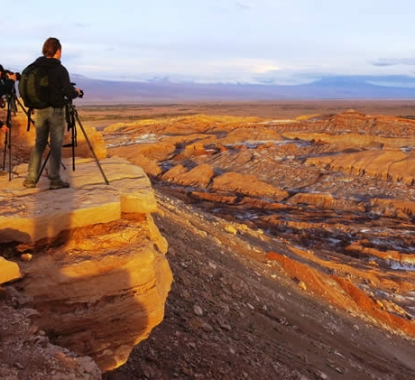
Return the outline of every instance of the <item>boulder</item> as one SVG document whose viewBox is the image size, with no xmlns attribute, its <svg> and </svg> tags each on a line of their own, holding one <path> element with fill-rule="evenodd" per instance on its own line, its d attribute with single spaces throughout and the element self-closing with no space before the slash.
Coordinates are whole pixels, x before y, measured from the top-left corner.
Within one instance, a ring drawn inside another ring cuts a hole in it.
<svg viewBox="0 0 415 380">
<path fill-rule="evenodd" d="M 1 285 L 5 283 L 16 279 L 21 278 L 21 274 L 19 266 L 14 262 L 7 260 L 4 258 L 0 256 L 0 285 Z"/>
</svg>

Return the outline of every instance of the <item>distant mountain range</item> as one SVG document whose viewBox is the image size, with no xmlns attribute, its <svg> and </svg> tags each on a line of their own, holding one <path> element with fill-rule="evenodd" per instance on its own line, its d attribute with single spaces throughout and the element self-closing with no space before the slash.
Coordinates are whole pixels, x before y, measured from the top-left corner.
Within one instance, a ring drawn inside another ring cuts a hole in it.
<svg viewBox="0 0 415 380">
<path fill-rule="evenodd" d="M 329 76 L 312 83 L 295 85 L 259 84 L 236 83 L 238 84 L 222 83 L 204 84 L 192 82 L 174 82 L 166 78 L 136 82 L 113 81 L 93 79 L 78 75 L 72 75 L 72 80 L 76 82 L 76 86 L 82 88 L 85 94 L 83 103 L 127 103 L 146 102 L 150 103 L 159 102 L 194 101 L 245 101 L 303 99 L 415 99 L 415 78 L 403 76 Z"/>
</svg>

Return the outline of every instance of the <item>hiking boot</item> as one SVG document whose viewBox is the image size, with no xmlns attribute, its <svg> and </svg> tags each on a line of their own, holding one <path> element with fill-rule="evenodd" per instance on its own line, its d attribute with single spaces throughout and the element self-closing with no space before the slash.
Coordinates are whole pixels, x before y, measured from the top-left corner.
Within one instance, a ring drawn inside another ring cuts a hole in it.
<svg viewBox="0 0 415 380">
<path fill-rule="evenodd" d="M 36 182 L 35 180 L 26 178 L 23 183 L 23 186 L 27 188 L 35 188 L 36 186 Z"/>
<path fill-rule="evenodd" d="M 67 182 L 62 181 L 62 179 L 58 179 L 56 180 L 52 180 L 50 181 L 50 185 L 49 189 L 54 190 L 54 189 L 69 188 L 70 186 L 71 185 Z"/>
</svg>

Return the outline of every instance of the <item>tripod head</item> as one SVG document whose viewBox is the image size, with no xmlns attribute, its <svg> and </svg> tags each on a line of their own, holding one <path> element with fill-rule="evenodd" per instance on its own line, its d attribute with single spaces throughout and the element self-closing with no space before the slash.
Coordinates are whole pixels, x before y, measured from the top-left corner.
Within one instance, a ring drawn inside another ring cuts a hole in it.
<svg viewBox="0 0 415 380">
<path fill-rule="evenodd" d="M 11 108 L 13 112 L 17 112 L 17 108 L 15 104 L 16 94 L 15 82 L 11 80 L 6 80 L 0 79 L 0 108 L 5 108 L 6 104 L 10 104 L 12 106 Z"/>
<path fill-rule="evenodd" d="M 76 118 L 78 117 L 76 109 L 76 107 L 73 103 L 73 99 L 65 97 L 64 100 L 65 112 L 67 125 L 69 131 L 70 129 L 74 130 L 76 123 Z M 78 97 L 82 98 L 84 94 L 83 90 L 78 90 L 80 91 L 78 95 Z M 71 85 L 75 87 L 76 83 L 71 83 Z"/>
<path fill-rule="evenodd" d="M 6 104 L 7 106 L 7 113 L 9 114 L 11 113 L 16 114 L 17 111 L 17 107 L 16 103 L 17 99 L 15 87 L 13 86 L 7 94 L 3 94 L 0 98 L 0 108 L 6 108 Z"/>
<path fill-rule="evenodd" d="M 75 106 L 72 101 L 72 99 L 65 99 L 65 117 L 67 125 L 67 130 L 69 131 L 70 130 L 74 131 L 76 126 L 76 111 L 77 113 Z"/>
</svg>

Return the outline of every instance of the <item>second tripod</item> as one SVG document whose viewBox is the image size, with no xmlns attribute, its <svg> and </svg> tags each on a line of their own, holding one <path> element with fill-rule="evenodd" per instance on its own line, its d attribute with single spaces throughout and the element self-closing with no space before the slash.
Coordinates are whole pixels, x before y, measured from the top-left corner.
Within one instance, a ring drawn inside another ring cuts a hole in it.
<svg viewBox="0 0 415 380">
<path fill-rule="evenodd" d="M 12 158 L 11 151 L 12 147 L 11 134 L 12 122 L 11 120 L 12 116 L 12 112 L 16 112 L 15 95 L 13 94 L 6 95 L 7 111 L 6 121 L 5 124 L 7 128 L 5 135 L 4 147 L 3 156 L 3 170 L 5 170 L 6 164 L 6 158 L 8 158 L 9 168 L 9 181 L 11 180 L 12 166 Z"/>
<path fill-rule="evenodd" d="M 9 182 L 12 178 L 12 115 L 17 113 L 17 103 L 20 107 L 28 117 L 29 123 L 34 121 L 30 118 L 30 114 L 26 111 L 24 107 L 18 98 L 17 98 L 14 86 L 9 93 L 5 95 L 5 102 L 3 106 L 7 107 L 6 121 L 5 123 L 7 130 L 5 133 L 4 149 L 3 154 L 3 162 L 2 167 L 4 171 L 6 167 L 6 162 L 8 159 L 8 164 Z"/>
<path fill-rule="evenodd" d="M 71 143 L 63 145 L 63 147 L 71 147 L 72 151 L 72 167 L 75 172 L 75 148 L 77 145 L 77 135 L 76 124 L 78 124 L 82 132 L 86 142 L 92 154 L 101 173 L 105 183 L 109 186 L 109 182 L 101 166 L 97 157 L 90 141 L 87 135 L 79 117 L 76 107 L 71 100 L 67 100 L 65 107 L 65 114 L 68 130 L 71 130 Z M 38 182 L 51 154 L 50 149 L 37 176 L 36 183 Z"/>
</svg>

